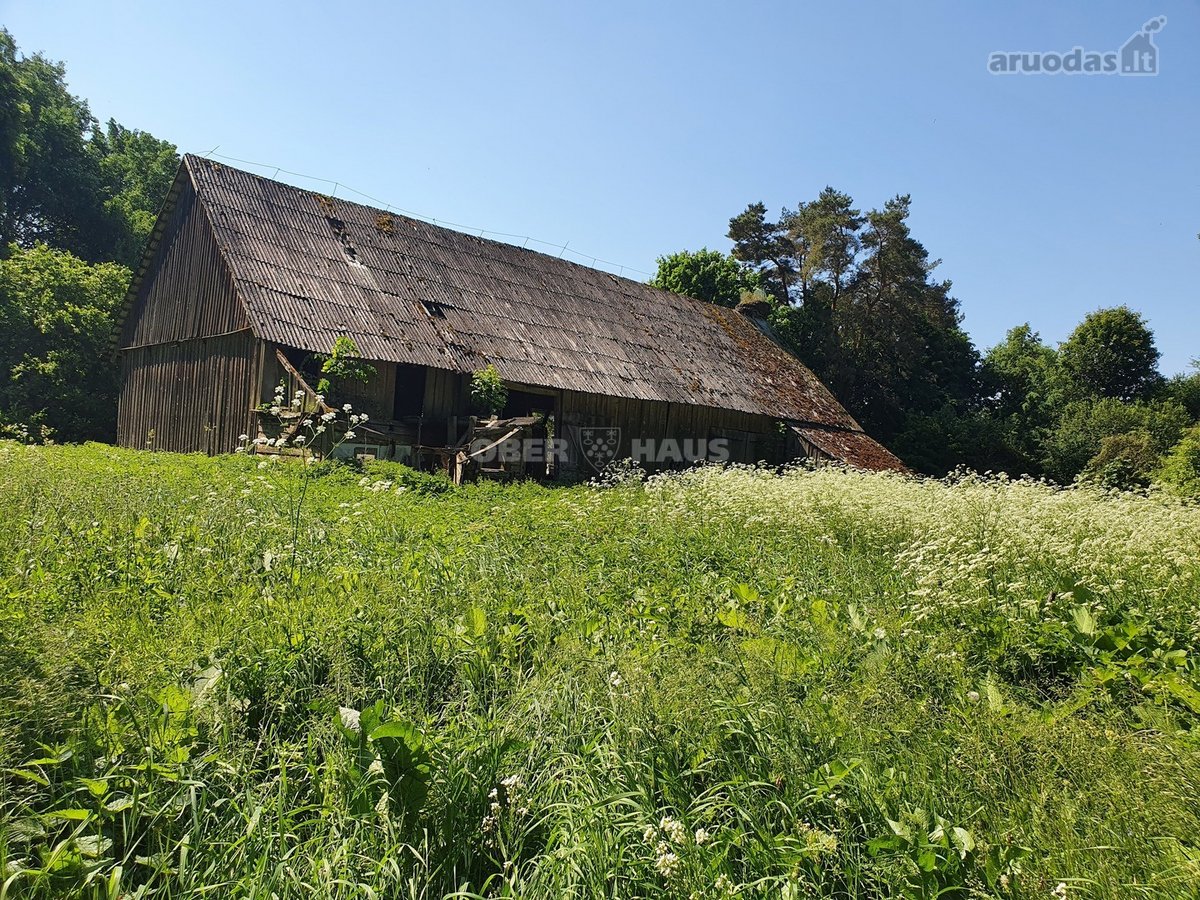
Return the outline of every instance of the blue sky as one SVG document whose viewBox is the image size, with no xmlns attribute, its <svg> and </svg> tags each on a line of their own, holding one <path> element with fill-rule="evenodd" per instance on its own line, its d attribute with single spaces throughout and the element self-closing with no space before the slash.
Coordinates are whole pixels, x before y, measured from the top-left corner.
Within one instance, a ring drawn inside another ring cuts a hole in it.
<svg viewBox="0 0 1200 900">
<path fill-rule="evenodd" d="M 1010 326 L 1028 321 L 1049 341 L 1061 340 L 1087 311 L 1124 302 L 1146 314 L 1157 335 L 1165 372 L 1183 371 L 1199 352 L 1200 239 L 1200 0 L 1032 2 L 707 3 L 703 2 L 505 3 L 115 3 L 0 0 L 0 19 L 23 49 L 66 61 L 71 88 L 91 102 L 94 113 L 173 141 L 186 151 L 217 153 L 287 170 L 337 181 L 392 205 L 443 221 L 538 239 L 587 264 L 594 257 L 651 273 L 658 255 L 679 249 L 728 248 L 727 219 L 758 199 L 774 211 L 814 197 L 827 183 L 849 193 L 866 209 L 900 192 L 913 195 L 913 229 L 954 284 L 968 329 L 981 349 L 998 342 Z M 987 72 L 988 53 L 999 50 L 1112 50 L 1157 15 L 1165 15 L 1157 77 L 995 76 Z M 327 192 L 332 186 L 281 173 L 280 178 Z"/>
</svg>

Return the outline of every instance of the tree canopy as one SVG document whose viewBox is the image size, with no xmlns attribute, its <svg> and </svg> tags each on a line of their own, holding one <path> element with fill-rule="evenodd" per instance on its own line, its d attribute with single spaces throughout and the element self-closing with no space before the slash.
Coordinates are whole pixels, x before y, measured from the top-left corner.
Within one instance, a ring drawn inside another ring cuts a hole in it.
<svg viewBox="0 0 1200 900">
<path fill-rule="evenodd" d="M 1050 476 L 1064 482 L 1082 475 L 1123 484 L 1142 484 L 1149 478 L 1149 461 L 1167 452 L 1188 423 L 1200 417 L 1200 373 L 1161 378 L 1153 335 L 1141 315 L 1122 305 L 1090 313 L 1058 348 L 1046 344 L 1027 322 L 1012 329 L 1003 341 L 981 356 L 961 326 L 961 310 L 950 283 L 935 276 L 939 263 L 911 231 L 911 197 L 901 194 L 864 213 L 849 195 L 828 185 L 817 197 L 772 216 L 763 202 L 752 203 L 729 221 L 732 260 L 723 261 L 732 277 L 732 261 L 759 276 L 759 285 L 776 301 L 770 318 L 782 342 L 821 377 L 864 427 L 920 470 L 938 474 L 960 465 Z M 731 282 L 723 292 L 683 286 L 688 266 L 703 272 L 699 259 L 722 263 L 721 253 L 707 249 L 694 255 L 683 251 L 662 259 L 657 283 L 728 306 L 734 293 Z"/>
<path fill-rule="evenodd" d="M 90 264 L 67 252 L 39 244 L 27 249 L 11 245 L 7 259 L 0 259 L 0 424 L 50 428 L 56 440 L 111 440 L 114 436 L 117 373 L 111 348 L 114 316 L 129 284 L 130 270 L 117 263 Z"/>
<path fill-rule="evenodd" d="M 1063 374 L 1077 395 L 1107 397 L 1128 400 L 1147 398 L 1162 381 L 1157 368 L 1160 355 L 1151 332 L 1141 315 L 1124 305 L 1112 308 L 1098 310 L 1087 315 L 1060 348 L 1060 358 Z"/>
<path fill-rule="evenodd" d="M 758 288 L 761 280 L 757 272 L 740 263 L 734 257 L 703 247 L 700 251 L 679 251 L 657 259 L 657 273 L 650 281 L 650 285 L 719 305 L 729 307 L 735 307 L 744 293 Z"/>
<path fill-rule="evenodd" d="M 13 244 L 28 248 L 40 241 L 91 262 L 117 261 L 131 267 L 137 262 L 156 215 L 164 201 L 179 162 L 175 146 L 143 132 L 126 129 L 111 119 L 103 129 L 93 116 L 87 102 L 70 93 L 65 83 L 65 66 L 37 54 L 22 57 L 10 32 L 0 29 L 0 248 Z"/>
</svg>

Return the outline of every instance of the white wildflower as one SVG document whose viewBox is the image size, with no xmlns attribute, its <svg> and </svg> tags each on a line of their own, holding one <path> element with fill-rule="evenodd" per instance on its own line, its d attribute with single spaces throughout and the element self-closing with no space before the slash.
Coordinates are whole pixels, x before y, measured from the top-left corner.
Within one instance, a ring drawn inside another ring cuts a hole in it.
<svg viewBox="0 0 1200 900">
<path fill-rule="evenodd" d="M 659 824 L 659 828 L 673 844 L 681 844 L 686 840 L 687 832 L 682 822 L 671 817 L 667 816 L 662 818 Z"/>
<path fill-rule="evenodd" d="M 654 865 L 657 871 L 666 878 L 670 879 L 676 874 L 679 868 L 680 862 L 678 855 L 671 851 L 665 842 L 660 842 L 657 848 L 657 854 Z"/>
</svg>

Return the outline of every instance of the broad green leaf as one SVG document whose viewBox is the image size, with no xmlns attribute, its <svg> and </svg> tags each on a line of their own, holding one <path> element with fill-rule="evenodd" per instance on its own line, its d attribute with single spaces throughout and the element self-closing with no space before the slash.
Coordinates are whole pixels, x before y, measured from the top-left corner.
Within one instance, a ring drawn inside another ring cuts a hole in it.
<svg viewBox="0 0 1200 900">
<path fill-rule="evenodd" d="M 717 615 L 718 622 L 728 628 L 749 632 L 755 630 L 751 621 L 747 615 L 740 610 L 727 608 L 719 611 Z"/>
<path fill-rule="evenodd" d="M 1092 614 L 1088 608 L 1083 606 L 1078 606 L 1073 608 L 1071 612 L 1073 623 L 1077 631 L 1082 635 L 1088 637 L 1094 636 L 1096 628 L 1096 623 Z"/>
<path fill-rule="evenodd" d="M 94 813 L 86 809 L 74 808 L 67 808 L 65 809 L 54 810 L 45 814 L 45 818 L 60 819 L 70 821 L 88 821 L 94 817 Z"/>
<path fill-rule="evenodd" d="M 481 608 L 477 606 L 472 606 L 466 612 L 464 616 L 464 622 L 469 633 L 475 638 L 481 638 L 486 634 L 487 628 L 487 619 L 485 611 Z"/>
</svg>

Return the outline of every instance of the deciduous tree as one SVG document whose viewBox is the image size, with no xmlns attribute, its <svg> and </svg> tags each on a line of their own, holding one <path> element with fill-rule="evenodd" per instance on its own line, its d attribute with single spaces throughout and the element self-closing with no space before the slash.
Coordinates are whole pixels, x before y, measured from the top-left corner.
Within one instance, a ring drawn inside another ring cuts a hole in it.
<svg viewBox="0 0 1200 900">
<path fill-rule="evenodd" d="M 0 418 L 9 423 L 50 427 L 59 440 L 112 440 L 115 429 L 116 370 L 111 345 L 113 318 L 129 283 L 130 271 L 117 263 L 89 264 L 67 252 L 39 244 L 27 249 L 10 245 L 8 257 L 0 261 L 0 323 L 3 327 L 3 339 L 0 343 Z"/>
<path fill-rule="evenodd" d="M 1123 400 L 1147 398 L 1162 381 L 1157 366 L 1160 355 L 1156 347 L 1153 335 L 1142 316 L 1125 306 L 1096 310 L 1087 315 L 1060 347 L 1059 354 L 1062 371 L 1069 385 L 1078 397 L 1105 397 Z"/>
<path fill-rule="evenodd" d="M 743 292 L 759 287 L 760 278 L 757 272 L 732 257 L 718 251 L 703 248 L 695 252 L 684 250 L 659 258 L 657 274 L 649 281 L 653 286 L 726 307 L 736 306 Z"/>
</svg>

